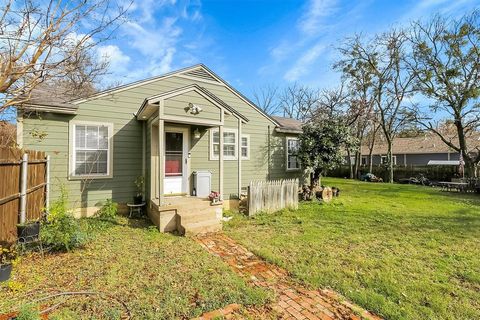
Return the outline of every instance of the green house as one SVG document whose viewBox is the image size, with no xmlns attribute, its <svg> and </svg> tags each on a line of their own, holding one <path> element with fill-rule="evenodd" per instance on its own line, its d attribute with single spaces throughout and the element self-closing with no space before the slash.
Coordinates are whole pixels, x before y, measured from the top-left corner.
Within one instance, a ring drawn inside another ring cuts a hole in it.
<svg viewBox="0 0 480 320">
<path fill-rule="evenodd" d="M 269 116 L 203 64 L 99 92 L 89 97 L 70 101 L 45 95 L 35 96 L 18 111 L 18 143 L 25 148 L 45 151 L 51 156 L 51 198 L 55 199 L 62 185 L 67 189 L 77 215 L 86 216 L 94 214 L 106 199 L 110 198 L 122 205 L 131 203 L 137 191 L 134 182 L 138 176 L 145 176 L 144 194 L 148 214 L 162 231 L 177 230 L 189 221 L 193 232 L 198 229 L 212 231 L 220 226 L 221 206 L 213 207 L 204 199 L 210 191 L 218 191 L 223 208 L 234 209 L 238 207 L 239 198 L 251 181 L 293 178 L 302 178 L 304 174 L 294 154 L 302 124 L 296 120 Z"/>
</svg>

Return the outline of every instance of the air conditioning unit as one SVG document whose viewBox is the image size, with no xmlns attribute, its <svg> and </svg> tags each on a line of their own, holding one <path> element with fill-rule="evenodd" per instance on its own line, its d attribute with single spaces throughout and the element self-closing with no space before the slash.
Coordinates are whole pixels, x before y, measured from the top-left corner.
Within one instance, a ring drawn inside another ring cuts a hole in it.
<svg viewBox="0 0 480 320">
<path fill-rule="evenodd" d="M 193 174 L 193 190 L 192 194 L 197 197 L 206 198 L 210 194 L 211 190 L 212 173 L 209 171 L 194 171 Z"/>
</svg>

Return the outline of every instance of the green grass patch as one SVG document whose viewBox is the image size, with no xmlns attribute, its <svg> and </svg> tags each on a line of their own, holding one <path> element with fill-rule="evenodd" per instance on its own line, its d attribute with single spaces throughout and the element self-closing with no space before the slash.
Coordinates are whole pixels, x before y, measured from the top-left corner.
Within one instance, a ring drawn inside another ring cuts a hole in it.
<svg viewBox="0 0 480 320">
<path fill-rule="evenodd" d="M 43 260 L 38 254 L 23 256 L 14 269 L 13 281 L 0 286 L 0 314 L 4 312 L 18 310 L 26 303 L 58 291 L 93 291 L 102 293 L 102 296 L 75 296 L 70 298 L 55 311 L 53 316 L 59 319 L 116 319 L 126 311 L 119 301 L 123 301 L 135 319 L 181 319 L 197 316 L 204 312 L 220 308 L 231 303 L 247 304 L 264 304 L 269 297 L 269 292 L 247 286 L 244 280 L 235 274 L 220 259 L 213 257 L 191 239 L 160 233 L 147 222 L 120 218 L 114 221 L 100 221 L 96 219 L 82 219 L 81 225 L 91 239 L 84 248 L 64 253 L 48 254 Z M 63 301 L 61 298 L 47 302 L 52 304 Z"/>
<path fill-rule="evenodd" d="M 341 197 L 327 204 L 317 203 L 303 203 L 297 211 L 286 210 L 272 214 L 262 214 L 249 219 L 237 214 L 225 227 L 227 234 L 264 258 L 287 269 L 299 280 L 313 287 L 329 287 L 341 293 L 354 302 L 389 319 L 480 319 L 480 196 L 476 194 L 447 193 L 427 187 L 391 184 L 380 184 L 328 178 L 323 180 L 323 184 L 340 187 Z"/>
</svg>

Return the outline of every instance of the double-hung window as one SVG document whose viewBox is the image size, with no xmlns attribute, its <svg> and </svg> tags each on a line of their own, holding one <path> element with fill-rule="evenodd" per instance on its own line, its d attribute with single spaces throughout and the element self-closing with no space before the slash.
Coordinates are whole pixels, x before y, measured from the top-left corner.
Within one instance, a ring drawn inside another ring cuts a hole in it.
<svg viewBox="0 0 480 320">
<path fill-rule="evenodd" d="M 241 155 L 242 159 L 248 160 L 250 157 L 250 153 L 249 149 L 250 143 L 250 136 L 248 135 L 242 135 L 241 140 Z"/>
<path fill-rule="evenodd" d="M 113 125 L 93 122 L 71 122 L 70 127 L 71 136 L 70 137 L 71 150 L 70 161 L 70 177 L 112 177 L 112 141 Z"/>
<path fill-rule="evenodd" d="M 236 160 L 238 155 L 238 141 L 237 139 L 238 131 L 235 129 L 224 128 L 223 133 L 224 140 L 223 145 L 224 151 L 224 160 Z M 220 142 L 220 137 L 218 129 L 212 129 L 210 137 L 210 160 L 219 160 Z M 241 144 L 241 155 L 242 159 L 249 159 L 250 154 L 249 149 L 249 144 L 250 140 L 248 135 L 242 135 Z"/>
<path fill-rule="evenodd" d="M 386 156 L 381 156 L 381 163 L 384 164 L 388 164 L 388 157 Z M 393 165 L 396 165 L 397 164 L 396 157 L 397 156 L 392 156 L 392 161 Z"/>
<path fill-rule="evenodd" d="M 299 140 L 296 138 L 291 138 L 287 137 L 286 142 L 286 165 L 287 171 L 294 170 L 299 170 L 300 168 L 300 163 L 297 154 L 299 146 Z"/>
</svg>

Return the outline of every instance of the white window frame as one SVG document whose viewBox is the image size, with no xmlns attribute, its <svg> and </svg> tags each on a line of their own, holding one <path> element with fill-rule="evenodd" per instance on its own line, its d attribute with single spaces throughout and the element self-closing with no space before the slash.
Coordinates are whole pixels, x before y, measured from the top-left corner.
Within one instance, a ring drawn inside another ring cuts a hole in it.
<svg viewBox="0 0 480 320">
<path fill-rule="evenodd" d="M 241 145 L 240 151 L 242 151 L 243 148 L 246 148 L 247 150 L 247 156 L 243 156 L 241 153 L 242 157 L 240 158 L 243 160 L 249 160 L 250 158 L 250 135 L 248 134 L 242 134 L 241 139 L 246 138 L 247 140 L 247 146 L 245 147 Z M 242 142 L 243 141 L 240 141 L 240 145 Z"/>
<path fill-rule="evenodd" d="M 285 141 L 285 165 L 286 171 L 290 172 L 295 171 L 300 171 L 301 169 L 301 163 L 300 166 L 297 168 L 289 168 L 288 163 L 288 144 L 290 140 L 291 140 L 299 141 L 299 139 L 295 137 L 287 137 Z M 297 161 L 298 163 L 298 158 Z"/>
<path fill-rule="evenodd" d="M 107 179 L 113 177 L 113 140 L 114 128 L 113 123 L 98 122 L 90 121 L 83 121 L 73 120 L 69 122 L 69 176 L 68 174 L 70 180 L 83 179 Z M 108 138 L 107 161 L 107 174 L 97 174 L 75 175 L 75 169 L 76 155 L 75 148 L 76 138 L 75 140 L 76 127 L 77 125 L 88 126 L 107 126 Z"/>
<path fill-rule="evenodd" d="M 363 166 L 369 165 L 368 164 L 368 158 L 366 156 L 362 156 L 360 161 L 360 165 Z"/>
<path fill-rule="evenodd" d="M 381 162 L 382 166 L 383 164 L 387 164 L 387 156 L 381 156 Z M 392 157 L 392 159 L 393 165 L 397 165 L 397 158 L 394 154 Z M 384 160 L 385 158 L 385 162 Z"/>
<path fill-rule="evenodd" d="M 223 155 L 223 160 L 231 161 L 233 160 L 237 160 L 238 158 L 238 143 L 242 144 L 242 141 L 238 139 L 238 131 L 237 129 L 229 128 L 225 128 L 224 127 L 223 132 L 233 132 L 235 135 L 235 156 L 229 156 Z M 214 155 L 213 152 L 213 135 L 215 132 L 219 132 L 218 128 L 213 128 L 209 130 L 210 132 L 210 141 L 209 145 L 210 149 L 210 160 L 218 160 L 218 155 Z M 250 136 L 246 134 L 242 134 L 242 137 L 247 137 L 248 141 L 248 147 L 247 145 L 248 150 L 247 152 L 248 154 L 248 158 L 242 157 L 242 160 L 248 160 L 250 157 Z M 225 151 L 225 142 L 223 142 L 224 148 Z"/>
</svg>

